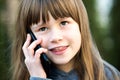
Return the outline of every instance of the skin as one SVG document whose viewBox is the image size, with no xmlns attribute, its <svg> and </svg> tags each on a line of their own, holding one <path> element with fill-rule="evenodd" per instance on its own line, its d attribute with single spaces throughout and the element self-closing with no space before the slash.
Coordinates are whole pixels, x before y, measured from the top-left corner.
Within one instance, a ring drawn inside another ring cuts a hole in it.
<svg viewBox="0 0 120 80">
<path fill-rule="evenodd" d="M 46 53 L 47 57 L 55 64 L 57 68 L 66 72 L 69 72 L 72 68 L 73 70 L 74 57 L 77 53 L 79 50 L 81 46 L 81 35 L 79 30 L 79 26 L 77 22 L 72 19 L 71 17 L 59 18 L 56 20 L 52 17 L 50 13 L 49 14 L 49 21 L 47 23 L 43 23 L 41 20 L 38 24 L 35 24 L 31 25 L 31 29 L 35 35 L 37 39 L 37 40 L 30 43 L 31 38 L 29 34 L 28 33 L 26 41 L 23 46 L 23 50 L 25 57 L 25 63 L 31 76 L 38 77 L 46 78 L 46 74 L 42 66 L 41 62 L 39 58 L 42 52 Z M 39 44 L 43 47 L 41 48 L 40 48 L 34 52 L 34 48 Z"/>
</svg>

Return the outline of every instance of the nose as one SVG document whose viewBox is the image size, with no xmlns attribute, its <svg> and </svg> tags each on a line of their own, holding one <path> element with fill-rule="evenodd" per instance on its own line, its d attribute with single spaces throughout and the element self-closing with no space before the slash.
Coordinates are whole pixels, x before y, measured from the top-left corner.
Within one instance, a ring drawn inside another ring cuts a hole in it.
<svg viewBox="0 0 120 80">
<path fill-rule="evenodd" d="M 54 29 L 53 31 L 52 29 L 50 40 L 51 43 L 57 43 L 63 40 L 63 35 L 62 31 L 58 29 Z"/>
</svg>

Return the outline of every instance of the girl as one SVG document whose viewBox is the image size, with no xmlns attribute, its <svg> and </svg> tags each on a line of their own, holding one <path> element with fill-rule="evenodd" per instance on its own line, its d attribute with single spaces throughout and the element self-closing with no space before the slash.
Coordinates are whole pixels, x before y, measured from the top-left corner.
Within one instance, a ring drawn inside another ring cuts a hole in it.
<svg viewBox="0 0 120 80">
<path fill-rule="evenodd" d="M 20 7 L 17 21 L 17 25 L 15 29 L 15 38 L 13 44 L 11 59 L 12 59 L 12 69 L 13 73 L 12 80 L 50 80 L 101 80 L 120 80 L 120 73 L 113 67 L 102 59 L 97 49 L 92 40 L 91 34 L 90 32 L 88 18 L 86 10 L 83 4 L 82 0 L 30 0 L 22 0 Z M 41 61 L 41 57 L 43 53 L 47 56 L 50 62 L 47 65 L 45 69 L 43 63 L 46 61 Z M 28 32 L 29 28 L 35 35 L 37 39 L 37 40 L 31 42 L 32 38 Z M 41 45 L 43 47 L 36 50 L 35 49 L 37 45 Z"/>
</svg>

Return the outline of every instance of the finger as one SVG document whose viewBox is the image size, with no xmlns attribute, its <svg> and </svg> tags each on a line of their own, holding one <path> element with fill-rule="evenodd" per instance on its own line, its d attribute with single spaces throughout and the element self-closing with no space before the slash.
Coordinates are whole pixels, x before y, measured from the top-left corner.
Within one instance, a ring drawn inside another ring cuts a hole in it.
<svg viewBox="0 0 120 80">
<path fill-rule="evenodd" d="M 29 56 L 28 51 L 27 49 L 30 44 L 31 38 L 29 34 L 27 34 L 27 37 L 25 42 L 22 48 L 23 52 L 25 57 Z"/>
<path fill-rule="evenodd" d="M 42 53 L 47 53 L 49 51 L 47 49 L 43 48 L 38 48 L 40 49 L 36 50 L 35 55 L 34 57 L 39 60 L 40 60 L 40 57 Z"/>
<path fill-rule="evenodd" d="M 35 55 L 34 54 L 34 50 L 38 44 L 39 46 L 41 42 L 41 40 L 36 40 L 32 42 L 28 48 L 29 51 L 31 56 Z"/>
</svg>

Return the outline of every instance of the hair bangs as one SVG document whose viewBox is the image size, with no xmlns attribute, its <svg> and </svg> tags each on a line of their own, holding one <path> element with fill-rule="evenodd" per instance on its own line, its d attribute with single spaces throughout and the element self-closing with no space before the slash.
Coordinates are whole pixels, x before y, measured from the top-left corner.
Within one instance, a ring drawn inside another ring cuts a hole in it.
<svg viewBox="0 0 120 80">
<path fill-rule="evenodd" d="M 40 5 L 41 7 L 40 2 L 39 0 L 28 0 L 26 1 L 30 1 L 25 3 L 30 3 L 25 5 L 28 6 L 28 10 L 27 9 L 28 13 L 26 18 L 27 26 L 29 26 L 33 24 L 37 24 L 40 20 L 40 9 L 41 11 L 40 7 L 41 9 Z M 29 6 L 27 5 L 31 5 Z M 27 8 L 27 7 L 26 7 L 26 8 Z"/>
<path fill-rule="evenodd" d="M 73 19 L 75 19 L 75 17 L 74 14 L 76 14 L 76 12 L 77 11 L 75 5 L 73 3 L 74 0 L 69 0 L 69 1 L 66 1 L 66 0 L 46 0 L 46 1 L 44 0 L 45 2 L 48 2 L 45 4 L 47 8 L 47 11 L 49 11 L 54 19 L 58 19 L 58 18 L 64 18 L 64 17 L 72 17 Z M 76 11 L 75 11 L 76 10 Z"/>
<path fill-rule="evenodd" d="M 48 22 L 49 20 L 49 13 L 51 14 L 54 19 L 62 18 L 67 17 L 71 17 L 75 20 L 77 20 L 76 17 L 77 19 L 76 15 L 78 14 L 77 11 L 75 4 L 72 4 L 76 2 L 72 2 L 75 0 L 68 0 L 70 1 L 62 0 L 25 0 L 30 2 L 29 3 L 30 6 L 29 7 L 27 3 L 26 5 L 28 6 L 28 14 L 26 14 L 27 16 L 26 21 L 27 19 L 26 23 L 27 21 L 27 26 L 29 26 L 33 24 L 36 24 L 41 21 L 44 23 Z"/>
</svg>

